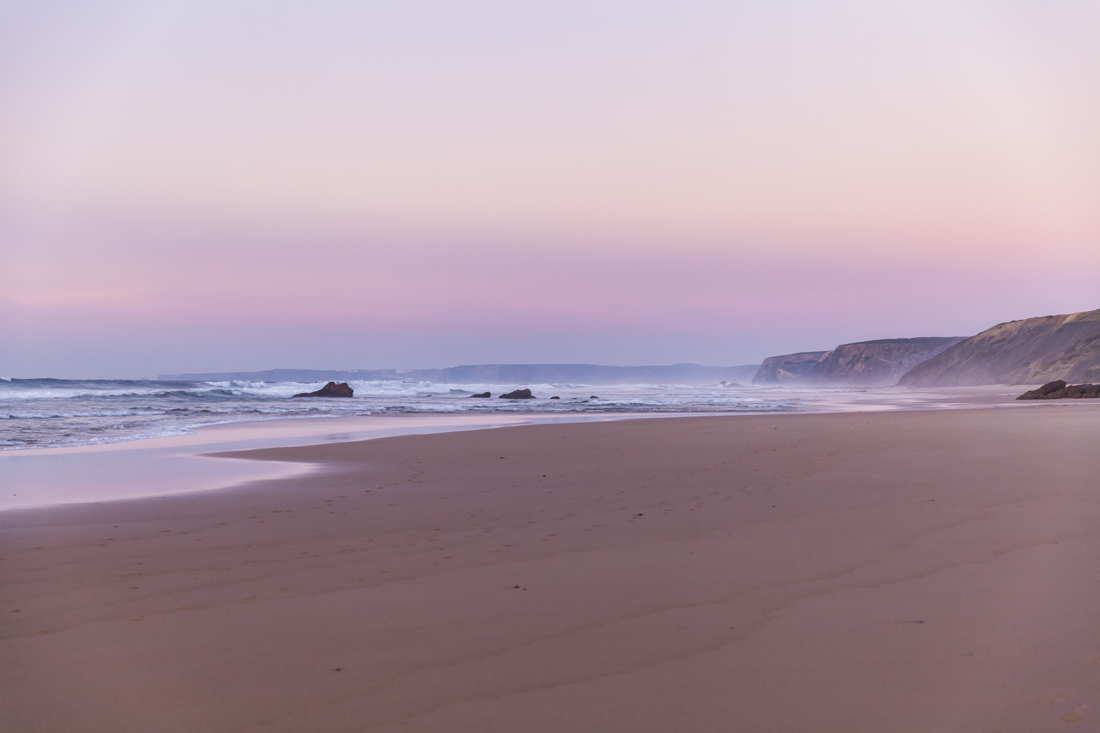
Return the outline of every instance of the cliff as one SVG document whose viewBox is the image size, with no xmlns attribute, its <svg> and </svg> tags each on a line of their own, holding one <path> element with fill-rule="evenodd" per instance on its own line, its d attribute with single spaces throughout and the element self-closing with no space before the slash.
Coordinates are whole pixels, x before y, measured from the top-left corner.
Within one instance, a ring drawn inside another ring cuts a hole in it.
<svg viewBox="0 0 1100 733">
<path fill-rule="evenodd" d="M 938 386 L 972 386 L 988 384 L 1039 384 L 1060 380 L 1072 383 L 1095 379 L 1100 373 L 1100 310 L 1027 319 L 999 324 L 974 336 L 960 341 L 936 356 L 914 367 L 901 377 L 899 384 L 908 386 L 927 387 Z"/>
<path fill-rule="evenodd" d="M 764 360 L 751 382 L 755 385 L 769 385 L 795 383 L 802 381 L 830 352 L 824 351 L 802 352 L 792 354 L 768 357 Z"/>
<path fill-rule="evenodd" d="M 962 337 L 926 337 L 922 338 L 886 339 L 844 344 L 826 352 L 807 352 L 766 358 L 752 383 L 758 385 L 783 384 L 810 386 L 884 386 L 896 384 L 899 378 L 916 365 L 934 356 L 959 341 Z"/>
</svg>

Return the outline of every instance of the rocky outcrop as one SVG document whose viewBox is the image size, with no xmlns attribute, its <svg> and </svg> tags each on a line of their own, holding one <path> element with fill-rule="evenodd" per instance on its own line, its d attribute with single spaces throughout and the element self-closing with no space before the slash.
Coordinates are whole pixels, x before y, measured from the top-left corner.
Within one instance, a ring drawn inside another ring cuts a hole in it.
<svg viewBox="0 0 1100 733">
<path fill-rule="evenodd" d="M 807 352 L 767 358 L 753 381 L 755 385 L 783 384 L 812 386 L 884 386 L 896 384 L 899 378 L 914 366 L 934 356 L 962 339 L 961 337 L 925 337 L 921 338 L 887 339 L 844 344 L 826 352 Z"/>
<path fill-rule="evenodd" d="M 918 387 L 971 386 L 993 384 L 1039 384 L 1053 381 L 1082 382 L 1100 378 L 1100 310 L 1042 317 L 1002 323 L 955 344 L 936 356 L 914 367 L 901 378 L 899 384 Z"/>
<path fill-rule="evenodd" d="M 491 398 L 491 392 L 483 392 L 485 393 L 472 394 L 469 398 Z"/>
<path fill-rule="evenodd" d="M 328 382 L 325 386 L 315 392 L 294 394 L 294 398 L 305 397 L 344 397 L 348 398 L 353 397 L 354 391 L 346 382 L 342 383 Z"/>
<path fill-rule="evenodd" d="M 500 398 L 505 399 L 533 399 L 534 397 L 530 389 L 518 389 L 508 393 L 500 395 Z"/>
<path fill-rule="evenodd" d="M 1026 392 L 1015 399 L 1020 400 L 1041 400 L 1072 398 L 1100 398 L 1100 384 L 1069 385 L 1063 380 L 1057 380 L 1048 383 L 1037 389 Z"/>
</svg>

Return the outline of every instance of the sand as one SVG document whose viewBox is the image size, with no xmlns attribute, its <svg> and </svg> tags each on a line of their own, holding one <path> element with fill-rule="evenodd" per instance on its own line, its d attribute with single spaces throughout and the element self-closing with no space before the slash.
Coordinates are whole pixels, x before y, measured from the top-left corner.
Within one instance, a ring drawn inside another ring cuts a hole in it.
<svg viewBox="0 0 1100 733">
<path fill-rule="evenodd" d="M 1044 406 L 925 412 L 679 418 L 520 427 L 249 452 L 248 458 L 323 464 L 315 474 L 214 492 L 0 513 L 0 731 L 203 731 L 602 732 L 693 731 L 979 732 L 1096 731 L 1100 725 L 1100 405 Z"/>
</svg>

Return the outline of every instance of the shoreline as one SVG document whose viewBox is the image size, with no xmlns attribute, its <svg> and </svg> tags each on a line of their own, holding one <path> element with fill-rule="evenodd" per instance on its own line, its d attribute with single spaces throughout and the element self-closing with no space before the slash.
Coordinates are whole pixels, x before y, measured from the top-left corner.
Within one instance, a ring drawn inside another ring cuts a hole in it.
<svg viewBox="0 0 1100 733">
<path fill-rule="evenodd" d="M 402 435 L 412 435 L 498 427 L 525 422 L 507 416 L 488 418 L 480 416 L 366 416 L 283 419 L 221 424 L 199 428 L 191 434 L 94 445 L 0 451 L 0 513 L 13 510 L 105 502 L 232 489 L 241 484 L 308 473 L 309 467 L 275 468 L 226 456 L 215 459 L 209 453 L 262 447 L 297 446 Z M 38 494 L 30 500 L 12 496 L 33 486 Z"/>
<path fill-rule="evenodd" d="M 1095 451 L 1100 409 L 1049 409 L 904 411 L 634 420 L 516 427 L 246 451 L 240 458 L 340 466 L 334 470 L 223 491 L 0 513 L 0 554 L 6 574 L 0 632 L 8 663 L 0 672 L 0 707 L 16 729 L 108 731 L 352 730 L 429 732 L 746 730 L 765 731 L 1047 730 L 1100 721 L 1100 591 L 1092 580 L 1100 550 L 1100 456 Z"/>
<path fill-rule="evenodd" d="M 852 412 L 909 411 L 1029 406 L 1014 401 L 1008 387 L 996 385 L 987 387 L 892 391 L 888 389 L 849 390 L 847 399 L 817 402 L 810 409 L 785 412 L 690 413 L 612 412 L 548 414 L 493 413 L 417 414 L 292 418 L 221 423 L 195 429 L 190 434 L 87 445 L 0 450 L 0 513 L 25 508 L 126 500 L 143 497 L 233 489 L 238 484 L 308 473 L 309 467 L 281 468 L 239 462 L 227 455 L 212 460 L 211 454 L 247 449 L 367 439 L 389 436 L 495 428 L 516 425 L 594 422 L 675 417 L 738 417 L 761 415 L 838 414 Z"/>
<path fill-rule="evenodd" d="M 221 431 L 262 431 L 269 424 L 296 424 L 350 420 L 467 420 L 586 419 L 607 416 L 737 415 L 831 412 L 902 409 L 931 409 L 953 404 L 961 406 L 1012 402 L 1020 386 L 986 385 L 975 387 L 940 388 L 868 387 L 765 387 L 743 388 L 738 393 L 755 393 L 761 397 L 742 401 L 736 409 L 673 407 L 667 410 L 639 405 L 617 406 L 613 399 L 606 407 L 595 404 L 578 409 L 545 412 L 514 408 L 547 406 L 548 400 L 535 400 L 532 404 L 500 405 L 498 410 L 432 410 L 412 409 L 368 411 L 360 414 L 288 414 L 257 417 L 240 415 L 211 422 L 168 424 L 162 426 L 184 431 L 165 434 L 128 434 L 86 442 L 0 445 L 0 456 L 15 453 L 28 455 L 46 451 L 53 453 L 113 450 L 132 445 L 171 446 L 206 441 L 203 436 Z M 766 404 L 757 410 L 752 403 L 787 402 L 780 407 Z M 347 406 L 349 401 L 325 399 L 323 403 Z M 317 432 L 309 428 L 298 428 L 305 436 Z M 670 385 L 672 391 L 684 388 Z"/>
</svg>

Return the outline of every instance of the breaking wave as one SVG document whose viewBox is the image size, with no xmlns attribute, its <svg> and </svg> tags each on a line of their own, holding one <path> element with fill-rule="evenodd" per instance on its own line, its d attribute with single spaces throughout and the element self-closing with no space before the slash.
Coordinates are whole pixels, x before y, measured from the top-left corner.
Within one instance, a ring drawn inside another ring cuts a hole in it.
<svg viewBox="0 0 1100 733">
<path fill-rule="evenodd" d="M 782 392 L 717 385 L 706 387 L 643 384 L 604 386 L 573 384 L 446 384 L 395 380 L 350 382 L 356 393 L 351 399 L 293 399 L 294 394 L 317 390 L 323 383 L 226 381 L 198 382 L 135 380 L 0 379 L 0 449 L 84 445 L 180 435 L 208 425 L 261 420 L 366 415 L 464 413 L 529 413 L 552 414 L 593 413 L 769 413 L 795 410 L 819 393 L 813 390 L 787 390 Z M 537 398 L 529 400 L 502 400 L 498 395 L 521 387 L 530 388 Z M 471 397 L 485 391 L 494 395 L 488 399 Z"/>
</svg>

